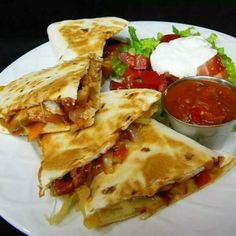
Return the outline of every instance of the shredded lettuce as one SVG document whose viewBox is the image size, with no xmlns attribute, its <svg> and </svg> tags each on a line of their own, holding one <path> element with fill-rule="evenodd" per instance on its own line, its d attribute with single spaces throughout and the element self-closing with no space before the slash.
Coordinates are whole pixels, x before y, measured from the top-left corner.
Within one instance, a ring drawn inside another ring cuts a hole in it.
<svg viewBox="0 0 236 236">
<path fill-rule="evenodd" d="M 236 85 L 236 66 L 234 62 L 233 62 L 231 58 L 226 55 L 223 47 L 217 47 L 216 43 L 217 37 L 217 35 L 213 33 L 207 38 L 207 40 L 212 46 L 212 48 L 216 49 L 220 57 L 222 62 L 226 69 L 228 76 L 228 80 L 232 83 Z"/>
<path fill-rule="evenodd" d="M 162 104 L 160 103 L 158 107 L 159 108 L 152 116 L 152 118 L 166 125 L 166 126 L 170 126 L 170 122 L 167 114 L 164 109 Z"/>
<path fill-rule="evenodd" d="M 213 48 L 217 48 L 216 47 L 215 41 L 217 40 L 217 35 L 214 33 L 212 33 L 207 39 L 207 41 L 211 44 Z"/>
<path fill-rule="evenodd" d="M 112 58 L 112 62 L 111 64 L 113 72 L 113 75 L 111 76 L 114 76 L 119 79 L 120 78 L 122 77 L 126 69 L 126 65 L 116 56 L 113 56 Z"/>
<path fill-rule="evenodd" d="M 181 31 L 178 29 L 173 25 L 172 28 L 173 33 L 174 33 L 180 36 L 181 37 L 197 36 L 200 36 L 200 33 L 195 31 L 194 27 L 189 27 L 184 30 Z"/>
<path fill-rule="evenodd" d="M 154 37 L 150 38 L 138 39 L 136 32 L 136 30 L 133 26 L 129 26 L 128 28 L 130 36 L 130 43 L 119 50 L 122 52 L 127 52 L 134 55 L 142 55 L 148 57 L 150 57 L 151 54 L 160 42 L 160 39 L 163 35 L 160 33 L 157 34 L 156 38 Z"/>
<path fill-rule="evenodd" d="M 236 123 L 235 123 L 232 128 L 232 132 L 236 132 Z"/>
</svg>

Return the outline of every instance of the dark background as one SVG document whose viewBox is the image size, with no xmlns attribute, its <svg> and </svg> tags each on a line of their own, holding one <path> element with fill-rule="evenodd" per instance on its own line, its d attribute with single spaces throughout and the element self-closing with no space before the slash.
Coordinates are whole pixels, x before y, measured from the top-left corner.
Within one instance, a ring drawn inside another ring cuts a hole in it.
<svg viewBox="0 0 236 236">
<path fill-rule="evenodd" d="M 51 1 L 46 1 L 30 0 L 26 1 L 16 0 L 0 0 L 0 72 L 16 59 L 23 54 L 37 46 L 47 41 L 46 27 L 52 22 L 67 19 L 71 19 L 88 18 L 106 16 L 116 16 L 124 18 L 131 21 L 138 20 L 142 21 L 146 20 L 163 21 L 167 21 L 192 24 L 216 30 L 236 37 L 236 3 L 233 1 L 193 1 L 161 1 L 155 0 L 137 1 L 122 1 L 93 0 L 87 1 L 83 0 Z M 1 235 L 24 235 L 18 231 L 1 219 L 0 222 L 0 229 Z"/>
</svg>

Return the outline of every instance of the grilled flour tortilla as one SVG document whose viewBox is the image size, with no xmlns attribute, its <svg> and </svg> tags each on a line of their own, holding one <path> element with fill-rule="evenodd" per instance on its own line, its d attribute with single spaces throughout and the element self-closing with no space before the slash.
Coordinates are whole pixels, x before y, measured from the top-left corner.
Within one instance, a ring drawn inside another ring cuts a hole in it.
<svg viewBox="0 0 236 236">
<path fill-rule="evenodd" d="M 115 17 L 103 17 L 101 18 L 86 19 L 72 20 L 67 20 L 59 22 L 53 23 L 48 27 L 48 35 L 50 43 L 55 52 L 58 59 L 62 61 L 74 59 L 78 56 L 86 55 L 91 52 L 96 54 L 97 56 L 102 57 L 103 53 L 103 48 L 107 40 L 119 32 L 129 24 L 129 22 L 123 19 Z"/>
<path fill-rule="evenodd" d="M 80 198 L 79 204 L 84 216 L 84 223 L 86 227 L 91 228 L 101 226 L 125 219 L 140 214 L 145 218 L 151 215 L 157 210 L 186 196 L 191 193 L 195 192 L 208 183 L 213 181 L 231 167 L 235 162 L 235 157 L 228 155 L 223 155 L 209 149 L 163 125 L 152 119 L 149 124 L 140 125 L 135 141 L 126 140 L 126 146 L 128 150 L 128 154 L 122 163 L 116 165 L 114 172 L 110 174 L 100 173 L 93 180 L 90 186 L 90 193 L 88 191 L 78 191 Z"/>
<path fill-rule="evenodd" d="M 111 165 L 101 162 L 109 162 L 109 159 L 103 160 L 95 160 L 105 153 L 119 141 L 124 135 L 125 130 L 139 119 L 141 123 L 156 110 L 159 103 L 161 94 L 155 90 L 145 89 L 130 89 L 128 90 L 120 90 L 105 92 L 101 93 L 101 98 L 102 108 L 97 112 L 94 125 L 78 132 L 63 132 L 43 135 L 40 139 L 40 145 L 42 152 L 42 161 L 38 176 L 41 190 L 39 195 L 43 195 L 45 190 L 49 187 L 52 195 L 57 196 L 64 195 L 72 192 L 77 188 L 84 184 L 88 183 L 97 173 L 105 169 L 109 169 Z"/>
<path fill-rule="evenodd" d="M 1 88 L 0 95 L 0 119 L 1 125 L 7 129 L 13 135 L 25 134 L 29 136 L 29 141 L 41 133 L 55 132 L 73 129 L 80 129 L 92 125 L 94 121 L 94 116 L 100 104 L 99 98 L 101 82 L 101 60 L 97 59 L 95 55 L 91 55 L 78 58 L 50 68 L 28 74 L 16 80 Z"/>
</svg>

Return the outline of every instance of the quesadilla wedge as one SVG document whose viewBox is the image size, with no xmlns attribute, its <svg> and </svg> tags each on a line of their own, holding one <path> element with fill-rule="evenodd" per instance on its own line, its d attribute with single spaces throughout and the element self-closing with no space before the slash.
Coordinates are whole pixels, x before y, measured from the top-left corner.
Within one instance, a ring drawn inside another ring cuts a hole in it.
<svg viewBox="0 0 236 236">
<path fill-rule="evenodd" d="M 150 120 L 150 123 L 139 125 L 136 139 L 134 143 L 126 139 L 127 156 L 120 164 L 116 165 L 113 173 L 107 174 L 102 172 L 95 177 L 88 188 L 82 187 L 76 192 L 79 196 L 79 207 L 84 216 L 84 223 L 86 227 L 91 228 L 105 225 L 126 219 L 133 216 L 140 215 L 145 218 L 155 213 L 157 210 L 177 201 L 209 184 L 222 175 L 235 164 L 236 156 L 232 156 L 227 154 L 223 154 L 213 151 L 182 135 L 154 120 Z"/>
<path fill-rule="evenodd" d="M 30 141 L 41 133 L 45 133 L 80 129 L 92 125 L 94 121 L 94 116 L 100 105 L 101 69 L 101 63 L 103 62 L 94 55 L 87 55 L 89 56 L 79 57 L 74 60 L 63 63 L 50 68 L 28 74 L 2 87 L 0 91 L 0 124 L 6 129 L 13 135 L 27 135 Z"/>
<path fill-rule="evenodd" d="M 143 122 L 155 112 L 160 102 L 161 93 L 154 90 L 146 89 L 131 89 L 129 90 L 122 90 L 110 91 L 101 93 L 101 101 L 102 105 L 96 115 L 95 123 L 92 126 L 77 132 L 63 132 L 51 134 L 45 134 L 40 137 L 39 143 L 42 153 L 42 160 L 40 169 L 38 174 L 40 191 L 40 196 L 44 195 L 46 189 L 50 189 L 51 195 L 56 196 L 60 196 L 73 193 L 78 188 L 82 185 L 89 183 L 95 175 L 102 171 L 110 172 L 113 166 L 112 159 L 115 155 L 117 163 L 123 158 L 126 153 L 126 149 L 123 143 L 123 139 L 131 138 L 135 125 L 131 129 L 132 123 Z"/>
<path fill-rule="evenodd" d="M 102 17 L 100 18 L 85 19 L 71 20 L 67 20 L 53 23 L 49 25 L 47 30 L 50 43 L 59 61 L 64 61 L 73 59 L 78 56 L 82 56 L 92 52 L 96 54 L 97 56 L 102 57 L 103 53 L 103 48 L 107 40 L 119 32 L 129 24 L 129 22 L 123 19 L 115 17 Z"/>
</svg>

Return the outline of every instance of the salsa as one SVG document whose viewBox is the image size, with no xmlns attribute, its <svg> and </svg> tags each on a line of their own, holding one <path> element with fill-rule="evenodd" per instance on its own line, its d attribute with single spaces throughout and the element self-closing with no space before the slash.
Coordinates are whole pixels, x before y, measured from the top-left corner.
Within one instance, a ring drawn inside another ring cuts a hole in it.
<svg viewBox="0 0 236 236">
<path fill-rule="evenodd" d="M 178 83 L 174 85 L 168 89 L 164 100 L 164 104 L 168 112 L 175 117 L 180 120 L 191 124 L 206 125 L 215 125 L 224 123 L 232 120 L 236 118 L 236 90 L 227 86 L 213 81 L 197 80 L 185 80 L 185 81 Z"/>
</svg>

